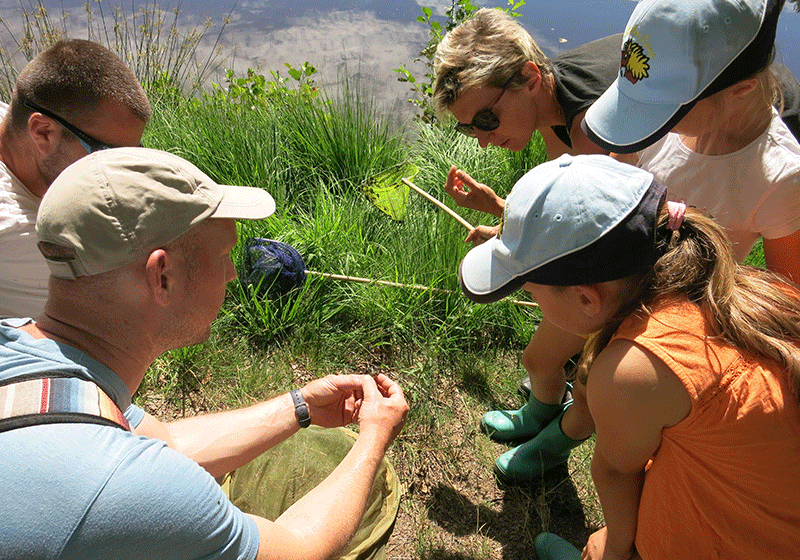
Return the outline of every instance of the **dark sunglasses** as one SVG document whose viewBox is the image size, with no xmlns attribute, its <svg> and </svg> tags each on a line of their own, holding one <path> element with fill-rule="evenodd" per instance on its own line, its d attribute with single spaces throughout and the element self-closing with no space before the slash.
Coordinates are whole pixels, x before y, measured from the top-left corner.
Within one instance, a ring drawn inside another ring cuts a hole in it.
<svg viewBox="0 0 800 560">
<path fill-rule="evenodd" d="M 471 123 L 456 123 L 455 130 L 469 137 L 476 137 L 476 129 L 486 132 L 492 131 L 498 128 L 500 124 L 500 118 L 492 111 L 500 100 L 508 88 L 508 86 L 516 75 L 515 73 L 504 85 L 501 92 L 489 108 L 485 108 L 477 112 L 474 116 Z"/>
<path fill-rule="evenodd" d="M 33 111 L 38 112 L 52 119 L 76 137 L 88 154 L 98 151 L 116 147 L 96 139 L 68 122 L 51 111 L 39 106 L 34 103 L 29 101 L 24 101 L 23 106 Z"/>
</svg>

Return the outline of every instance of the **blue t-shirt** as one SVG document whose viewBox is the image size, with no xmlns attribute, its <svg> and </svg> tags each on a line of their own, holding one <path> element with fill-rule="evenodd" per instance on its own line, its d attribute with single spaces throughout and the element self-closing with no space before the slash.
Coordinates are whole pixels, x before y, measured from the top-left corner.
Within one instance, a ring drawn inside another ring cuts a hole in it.
<svg viewBox="0 0 800 560">
<path fill-rule="evenodd" d="M 0 484 L 4 493 L 0 503 L 0 559 L 176 559 L 254 559 L 258 549 L 258 531 L 254 521 L 231 503 L 212 477 L 195 462 L 160 441 L 136 435 L 119 428 L 87 423 L 68 423 L 24 427 L 0 433 Z M 0 321 L 0 382 L 22 375 L 57 369 L 97 383 L 114 400 L 134 427 L 141 421 L 144 411 L 130 404 L 131 396 L 123 381 L 108 368 L 74 348 L 48 339 L 36 339 L 10 325 L 23 324 L 16 320 Z"/>
</svg>

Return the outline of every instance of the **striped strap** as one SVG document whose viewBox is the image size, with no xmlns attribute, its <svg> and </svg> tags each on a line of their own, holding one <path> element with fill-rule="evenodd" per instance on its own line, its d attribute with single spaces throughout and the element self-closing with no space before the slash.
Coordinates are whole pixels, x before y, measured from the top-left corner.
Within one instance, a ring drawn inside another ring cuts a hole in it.
<svg viewBox="0 0 800 560">
<path fill-rule="evenodd" d="M 96 384 L 83 379 L 72 377 L 42 377 L 13 382 L 0 386 L 0 431 L 36 424 L 68 422 L 85 422 L 115 425 L 131 432 L 129 422 L 110 397 Z"/>
</svg>

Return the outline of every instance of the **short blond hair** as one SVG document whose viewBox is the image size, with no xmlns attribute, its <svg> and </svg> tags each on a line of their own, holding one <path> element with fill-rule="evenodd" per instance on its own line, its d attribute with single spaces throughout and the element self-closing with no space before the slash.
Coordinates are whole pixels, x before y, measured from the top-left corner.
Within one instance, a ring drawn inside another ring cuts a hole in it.
<svg viewBox="0 0 800 560">
<path fill-rule="evenodd" d="M 525 29 L 511 16 L 499 9 L 481 8 L 469 19 L 447 33 L 438 46 L 434 58 L 435 81 L 433 87 L 433 104 L 438 113 L 444 113 L 466 90 L 477 87 L 518 87 L 526 81 L 519 72 L 528 60 L 537 65 L 544 79 L 552 73 L 552 64 Z"/>
</svg>

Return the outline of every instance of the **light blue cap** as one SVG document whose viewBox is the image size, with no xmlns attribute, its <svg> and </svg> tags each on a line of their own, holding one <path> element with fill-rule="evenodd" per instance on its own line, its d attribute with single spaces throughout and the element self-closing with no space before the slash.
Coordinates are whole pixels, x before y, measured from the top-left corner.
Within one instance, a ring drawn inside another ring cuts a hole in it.
<svg viewBox="0 0 800 560">
<path fill-rule="evenodd" d="M 688 112 L 697 100 L 746 78 L 766 66 L 770 59 L 782 0 L 643 0 L 637 4 L 628 22 L 623 37 L 620 75 L 604 94 L 593 103 L 586 113 L 582 126 L 588 137 L 599 145 L 613 152 L 630 153 L 643 149 L 670 131 Z"/>
<path fill-rule="evenodd" d="M 481 303 L 496 301 L 516 290 L 528 281 L 548 285 L 582 285 L 614 280 L 636 274 L 651 266 L 655 259 L 655 226 L 659 209 L 665 194 L 665 188 L 656 182 L 651 173 L 601 155 L 564 156 L 537 166 L 519 180 L 506 200 L 502 225 L 499 235 L 470 250 L 460 264 L 459 275 L 462 291 L 472 300 Z"/>
</svg>

